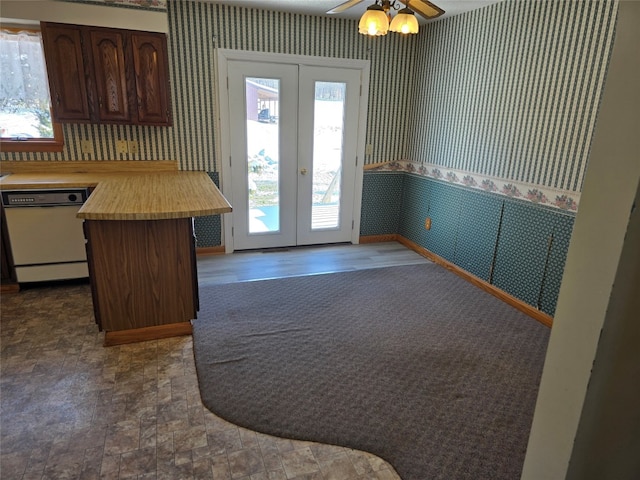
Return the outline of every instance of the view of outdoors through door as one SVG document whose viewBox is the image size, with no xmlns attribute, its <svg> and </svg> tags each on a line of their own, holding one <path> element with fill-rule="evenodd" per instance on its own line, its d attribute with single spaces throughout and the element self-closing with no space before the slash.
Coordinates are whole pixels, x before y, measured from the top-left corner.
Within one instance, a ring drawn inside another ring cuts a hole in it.
<svg viewBox="0 0 640 480">
<path fill-rule="evenodd" d="M 354 206 L 356 202 L 356 176 L 361 80 L 361 70 L 351 68 L 245 61 L 228 61 L 227 66 L 228 77 L 229 147 L 229 164 L 231 172 L 231 202 L 233 206 L 232 226 L 233 248 L 239 250 L 333 243 L 351 241 L 354 235 Z"/>
<path fill-rule="evenodd" d="M 247 185 L 249 212 L 249 233 L 277 232 L 280 228 L 279 148 L 279 131 L 278 114 L 280 81 L 276 79 L 250 77 L 245 79 L 246 98 L 247 144 Z"/>
<path fill-rule="evenodd" d="M 279 109 L 279 79 L 249 77 L 245 79 L 247 135 L 247 185 L 249 212 L 249 233 L 278 232 L 280 227 L 279 151 L 278 147 L 279 131 L 278 113 Z M 341 169 L 343 156 L 343 140 L 346 84 L 342 82 L 324 82 L 316 81 L 315 86 L 313 124 L 312 193 L 311 224 L 312 230 L 338 228 L 340 224 Z M 307 169 L 302 169 L 301 174 L 308 175 Z"/>
<path fill-rule="evenodd" d="M 312 206 L 312 230 L 335 228 L 339 228 L 341 184 L 340 180 L 343 155 L 343 140 L 346 84 L 341 82 L 325 82 L 315 81 L 315 88 L 313 139 Z"/>
</svg>

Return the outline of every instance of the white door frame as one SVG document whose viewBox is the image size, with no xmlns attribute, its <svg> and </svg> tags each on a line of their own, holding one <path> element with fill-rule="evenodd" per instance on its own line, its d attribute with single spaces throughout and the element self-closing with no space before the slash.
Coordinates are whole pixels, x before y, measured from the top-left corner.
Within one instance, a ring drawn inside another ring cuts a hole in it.
<svg viewBox="0 0 640 480">
<path fill-rule="evenodd" d="M 218 99 L 217 106 L 220 130 L 221 188 L 223 195 L 227 198 L 232 198 L 231 157 L 231 135 L 230 128 L 228 87 L 227 83 L 228 73 L 228 62 L 233 60 L 282 63 L 299 65 L 335 67 L 360 70 L 362 79 L 357 133 L 358 137 L 356 155 L 356 176 L 354 184 L 353 224 L 351 240 L 354 244 L 359 243 L 363 177 L 363 167 L 365 155 L 366 125 L 368 106 L 368 99 L 370 68 L 370 60 L 363 60 L 295 55 L 222 49 L 217 49 L 217 71 Z M 232 253 L 234 249 L 232 232 L 233 220 L 232 213 L 228 213 L 223 220 L 223 225 L 225 253 Z"/>
</svg>

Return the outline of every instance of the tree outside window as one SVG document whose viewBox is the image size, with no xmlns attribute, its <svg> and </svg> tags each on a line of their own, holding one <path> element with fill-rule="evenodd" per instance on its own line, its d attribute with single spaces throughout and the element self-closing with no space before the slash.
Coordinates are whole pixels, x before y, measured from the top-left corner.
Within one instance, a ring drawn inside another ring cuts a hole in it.
<svg viewBox="0 0 640 480">
<path fill-rule="evenodd" d="M 0 134 L 3 151 L 62 151 L 62 138 L 61 129 L 52 121 L 50 97 L 44 55 L 39 31 L 24 29 L 1 29 L 0 34 Z"/>
</svg>

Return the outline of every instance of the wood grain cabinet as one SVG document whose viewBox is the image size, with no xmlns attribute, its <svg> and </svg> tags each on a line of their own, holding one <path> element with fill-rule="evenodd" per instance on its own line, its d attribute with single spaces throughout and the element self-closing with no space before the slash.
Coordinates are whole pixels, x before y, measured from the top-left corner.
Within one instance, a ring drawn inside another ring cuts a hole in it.
<svg viewBox="0 0 640 480">
<path fill-rule="evenodd" d="M 97 119 L 101 122 L 131 122 L 130 102 L 127 85 L 127 71 L 124 54 L 126 41 L 123 31 L 99 30 L 89 30 L 90 44 L 95 75 L 95 81 L 97 108 Z"/>
<path fill-rule="evenodd" d="M 91 120 L 90 99 L 87 85 L 89 81 L 89 72 L 83 52 L 83 30 L 81 26 L 52 24 L 42 23 L 42 34 L 54 119 L 59 122 L 87 122 Z"/>
<path fill-rule="evenodd" d="M 111 345 L 191 333 L 191 320 L 196 318 L 198 309 L 198 290 L 193 223 L 191 218 L 157 220 L 85 220 L 84 225 L 95 318 L 100 329 L 105 331 L 105 345 Z"/>
<path fill-rule="evenodd" d="M 164 35 L 149 33 L 131 33 L 131 40 L 135 78 L 138 121 L 145 124 L 165 125 L 171 123 L 168 85 L 167 76 L 168 69 L 167 60 L 166 41 Z"/>
<path fill-rule="evenodd" d="M 41 22 L 41 27 L 55 121 L 66 123 L 108 123 L 154 125 L 172 125 L 166 36 L 162 33 L 146 32 L 98 27 Z"/>
</svg>

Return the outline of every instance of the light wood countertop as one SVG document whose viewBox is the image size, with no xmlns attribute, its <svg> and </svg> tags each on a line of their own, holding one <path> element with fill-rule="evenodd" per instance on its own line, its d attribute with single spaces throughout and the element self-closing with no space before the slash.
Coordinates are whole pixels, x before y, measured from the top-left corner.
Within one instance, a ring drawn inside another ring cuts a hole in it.
<svg viewBox="0 0 640 480">
<path fill-rule="evenodd" d="M 151 220 L 170 219 L 221 214 L 231 212 L 231 206 L 205 172 L 178 171 L 172 168 L 146 169 L 138 167 L 141 163 L 154 164 L 156 162 L 126 162 L 123 169 L 109 168 L 105 170 L 106 162 L 86 162 L 82 166 L 75 162 L 47 162 L 46 168 L 37 171 L 21 170 L 4 177 L 0 181 L 0 188 L 4 190 L 18 189 L 81 188 L 96 187 L 79 212 L 77 217 L 92 220 Z M 90 164 L 101 164 L 95 168 Z M 11 171 L 10 167 L 2 170 Z"/>
<path fill-rule="evenodd" d="M 162 173 L 128 175 L 115 179 L 109 179 L 99 183 L 92 194 L 79 211 L 78 217 L 93 220 L 148 220 L 169 219 L 211 215 L 231 212 L 231 206 L 205 172 L 168 172 Z"/>
<path fill-rule="evenodd" d="M 96 187 L 100 182 L 110 178 L 116 179 L 125 177 L 130 174 L 122 173 L 55 173 L 26 172 L 22 173 L 13 173 L 0 179 L 0 188 L 3 190 L 14 190 L 30 189 L 83 188 Z"/>
</svg>

